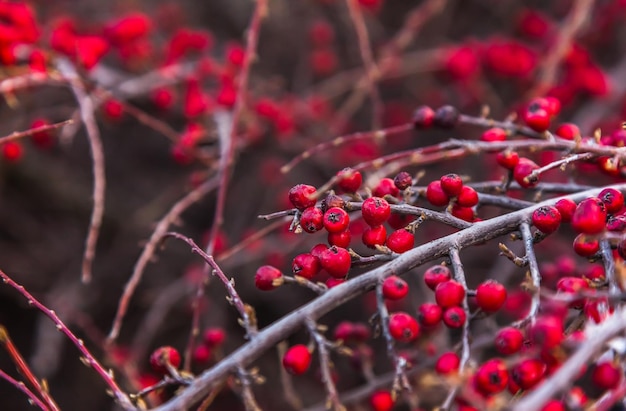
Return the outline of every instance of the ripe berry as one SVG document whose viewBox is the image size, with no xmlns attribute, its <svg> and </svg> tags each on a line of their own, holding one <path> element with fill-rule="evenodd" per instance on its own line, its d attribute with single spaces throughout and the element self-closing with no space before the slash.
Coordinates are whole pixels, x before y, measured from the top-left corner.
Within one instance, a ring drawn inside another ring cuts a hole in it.
<svg viewBox="0 0 626 411">
<path fill-rule="evenodd" d="M 303 230 L 308 233 L 312 233 L 316 232 L 320 230 L 324 227 L 324 214 L 320 208 L 312 206 L 305 209 L 302 212 L 299 223 Z"/>
<path fill-rule="evenodd" d="M 601 363 L 597 364 L 592 373 L 592 380 L 595 386 L 603 390 L 610 390 L 616 388 L 619 384 L 622 377 L 622 368 L 611 362 L 606 361 Z"/>
<path fill-rule="evenodd" d="M 151 354 L 150 359 L 150 364 L 153 370 L 157 373 L 164 375 L 169 373 L 168 366 L 171 365 L 175 370 L 180 366 L 181 358 L 179 352 L 174 348 L 170 346 L 163 346 L 158 348 Z"/>
<path fill-rule="evenodd" d="M 576 253 L 577 254 L 583 257 L 591 257 L 595 255 L 599 251 L 600 247 L 599 240 L 595 239 L 584 234 L 579 234 L 574 240 L 573 244 L 573 248 Z"/>
<path fill-rule="evenodd" d="M 363 233 L 362 237 L 362 241 L 367 247 L 371 248 L 375 248 L 376 245 L 384 245 L 386 240 L 387 234 L 385 227 L 381 225 L 375 226 L 366 228 Z"/>
<path fill-rule="evenodd" d="M 392 395 L 389 391 L 383 390 L 373 392 L 369 400 L 371 406 L 373 411 L 391 411 L 393 408 L 395 402 Z"/>
<path fill-rule="evenodd" d="M 609 216 L 609 217 L 606 224 L 606 228 L 608 231 L 615 232 L 622 232 L 626 230 L 626 216 L 622 215 L 618 215 L 616 216 Z"/>
<path fill-rule="evenodd" d="M 501 308 L 506 300 L 507 294 L 505 287 L 501 284 L 493 280 L 489 280 L 479 285 L 476 290 L 476 302 L 479 308 L 488 313 L 496 312 Z"/>
<path fill-rule="evenodd" d="M 550 114 L 545 110 L 540 108 L 535 110 L 527 110 L 524 112 L 523 119 L 527 126 L 537 132 L 541 133 L 545 131 L 549 128 L 550 124 Z"/>
<path fill-rule="evenodd" d="M 505 141 L 507 138 L 507 132 L 503 129 L 499 128 L 495 127 L 497 128 L 491 128 L 485 131 L 481 136 L 481 141 L 490 142 L 494 142 Z"/>
<path fill-rule="evenodd" d="M 413 123 L 415 128 L 418 129 L 428 128 L 432 126 L 434 121 L 435 113 L 430 107 L 426 106 L 419 106 L 415 111 L 413 115 Z"/>
<path fill-rule="evenodd" d="M 407 172 L 403 171 L 399 173 L 394 177 L 394 183 L 396 187 L 400 190 L 404 190 L 412 185 L 413 181 L 411 175 Z"/>
<path fill-rule="evenodd" d="M 541 411 L 566 411 L 567 409 L 563 402 L 559 400 L 553 399 L 545 403 L 541 409 Z"/>
<path fill-rule="evenodd" d="M 226 338 L 226 334 L 222 328 L 210 328 L 205 330 L 203 334 L 203 340 L 206 345 L 210 348 L 214 348 L 219 346 L 223 344 Z"/>
<path fill-rule="evenodd" d="M 441 187 L 448 197 L 455 197 L 460 194 L 463 187 L 463 182 L 460 176 L 456 174 L 451 173 L 443 176 L 440 179 Z"/>
<path fill-rule="evenodd" d="M 389 249 L 394 252 L 399 253 L 403 253 L 407 251 L 412 249 L 414 244 L 414 235 L 410 232 L 405 229 L 401 229 L 393 232 L 387 239 L 386 244 Z"/>
<path fill-rule="evenodd" d="M 537 359 L 525 359 L 514 366 L 511 372 L 511 376 L 514 382 L 523 390 L 529 390 L 542 380 L 547 368 L 545 362 Z"/>
<path fill-rule="evenodd" d="M 295 208 L 302 210 L 315 205 L 316 201 L 314 195 L 316 191 L 315 187 L 308 185 L 303 184 L 299 184 L 289 189 L 289 199 Z"/>
<path fill-rule="evenodd" d="M 444 206 L 448 205 L 450 199 L 443 189 L 441 185 L 441 181 L 437 180 L 432 182 L 427 186 L 426 193 L 426 198 L 432 205 L 437 206 Z"/>
<path fill-rule="evenodd" d="M 451 278 L 450 270 L 447 266 L 441 265 L 436 265 L 427 269 L 424 275 L 424 280 L 426 284 L 430 289 L 434 291 L 440 283 L 448 282 Z"/>
<path fill-rule="evenodd" d="M 343 284 L 345 281 L 345 279 L 343 278 L 337 278 L 329 277 L 325 282 L 326 287 L 329 289 L 330 289 L 339 285 Z"/>
<path fill-rule="evenodd" d="M 358 171 L 351 168 L 345 168 L 337 173 L 338 181 L 338 185 L 340 189 L 348 193 L 355 193 L 360 187 L 362 183 L 362 174 Z"/>
<path fill-rule="evenodd" d="M 570 123 L 563 123 L 555 130 L 555 135 L 561 138 L 568 140 L 573 140 L 578 137 L 580 137 L 580 131 L 577 125 Z"/>
<path fill-rule="evenodd" d="M 589 289 L 589 285 L 585 279 L 578 277 L 574 277 L 569 276 L 565 277 L 562 277 L 557 283 L 556 287 L 557 291 L 561 293 L 574 295 L 578 294 L 583 291 Z M 569 307 L 575 309 L 582 309 L 585 302 L 585 298 L 580 298 L 573 301 L 569 304 Z"/>
<path fill-rule="evenodd" d="M 478 204 L 479 199 L 476 190 L 471 187 L 467 186 L 463 186 L 460 193 L 457 198 L 456 202 L 459 206 L 466 207 L 473 207 Z"/>
<path fill-rule="evenodd" d="M 382 287 L 382 291 L 384 298 L 391 300 L 399 300 L 403 298 L 408 294 L 409 288 L 407 283 L 403 279 L 399 277 L 394 275 L 389 277 L 384 280 Z"/>
<path fill-rule="evenodd" d="M 210 360 L 211 356 L 211 351 L 208 347 L 204 345 L 200 345 L 195 348 L 193 353 L 192 355 L 194 364 L 195 363 L 200 364 L 204 364 L 208 362 Z"/>
<path fill-rule="evenodd" d="M 447 308 L 455 306 L 459 306 L 462 302 L 465 296 L 465 290 L 461 284 L 453 280 L 448 280 L 450 281 L 443 282 L 437 285 L 435 291 L 435 299 L 438 305 L 443 308 Z"/>
<path fill-rule="evenodd" d="M 560 344 L 564 337 L 563 332 L 563 323 L 561 319 L 553 316 L 538 317 L 534 324 L 529 328 L 528 335 L 532 343 L 541 348 L 547 350 L 554 348 Z"/>
<path fill-rule="evenodd" d="M 345 248 L 333 246 L 321 252 L 320 259 L 321 266 L 328 272 L 328 274 L 337 279 L 342 279 L 348 274 L 351 264 L 351 257 L 349 253 Z"/>
<path fill-rule="evenodd" d="M 9 141 L 2 145 L 2 154 L 4 159 L 9 162 L 16 162 L 21 159 L 23 153 L 23 149 L 19 142 L 13 141 Z"/>
<path fill-rule="evenodd" d="M 326 230 L 331 233 L 338 233 L 344 231 L 348 228 L 350 221 L 349 215 L 346 211 L 341 208 L 335 207 L 331 207 L 324 213 L 323 218 L 323 225 Z"/>
<path fill-rule="evenodd" d="M 434 116 L 433 124 L 438 127 L 447 129 L 452 128 L 457 124 L 460 114 L 458 110 L 454 107 L 450 105 L 446 105 L 437 109 Z"/>
<path fill-rule="evenodd" d="M 531 180 L 526 178 L 534 171 L 540 167 L 531 160 L 526 158 L 520 158 L 518 163 L 515 167 L 513 171 L 513 177 L 520 186 L 524 188 L 530 188 L 536 186 L 540 180 L 536 179 Z"/>
<path fill-rule="evenodd" d="M 377 197 L 370 197 L 363 202 L 361 210 L 363 218 L 366 223 L 371 226 L 378 226 L 384 223 L 388 219 L 391 214 L 391 208 L 389 204 L 385 199 Z"/>
<path fill-rule="evenodd" d="M 496 160 L 499 165 L 509 170 L 513 170 L 519 162 L 519 154 L 516 152 L 510 150 L 506 150 L 501 152 L 496 155 Z"/>
<path fill-rule="evenodd" d="M 293 260 L 292 265 L 292 270 L 293 274 L 303 277 L 310 280 L 320 271 L 321 267 L 320 262 L 318 258 L 309 253 L 298 254 Z"/>
<path fill-rule="evenodd" d="M 328 242 L 331 246 L 335 246 L 344 248 L 348 248 L 350 246 L 351 238 L 351 233 L 349 230 L 345 230 L 345 231 L 333 233 L 334 232 L 329 232 L 327 238 Z"/>
<path fill-rule="evenodd" d="M 440 322 L 442 318 L 443 312 L 442 308 L 438 305 L 433 303 L 424 303 L 419 306 L 418 311 L 418 319 L 421 325 L 425 327 L 432 327 L 436 325 Z"/>
<path fill-rule="evenodd" d="M 570 222 L 572 218 L 577 206 L 575 202 L 568 198 L 564 198 L 556 201 L 555 207 L 559 212 L 561 216 L 561 220 L 564 222 Z"/>
<path fill-rule="evenodd" d="M 606 206 L 602 200 L 596 197 L 592 197 L 584 200 L 577 206 L 571 221 L 572 227 L 576 232 L 587 234 L 598 234 L 604 230 L 607 216 Z"/>
<path fill-rule="evenodd" d="M 294 375 L 303 375 L 308 369 L 311 362 L 311 354 L 306 345 L 298 344 L 289 348 L 283 356 L 282 363 L 285 370 Z"/>
<path fill-rule="evenodd" d="M 53 138 L 54 138 L 52 130 L 42 131 L 36 132 L 31 135 L 32 140 L 35 145 L 41 148 L 49 148 L 54 142 Z M 31 124 L 30 128 L 33 129 L 49 125 L 50 124 L 45 118 L 39 118 L 34 120 Z"/>
<path fill-rule="evenodd" d="M 417 321 L 410 315 L 404 312 L 397 312 L 390 315 L 389 320 L 389 334 L 395 339 L 402 342 L 411 342 L 419 336 L 419 326 Z"/>
<path fill-rule="evenodd" d="M 457 204 L 454 204 L 450 212 L 453 216 L 460 219 L 465 221 L 470 222 L 474 221 L 475 217 L 473 209 L 470 207 L 464 207 Z"/>
<path fill-rule="evenodd" d="M 320 243 L 318 244 L 317 244 L 311 249 L 310 254 L 319 259 L 321 256 L 322 252 L 329 248 L 326 244 Z"/>
<path fill-rule="evenodd" d="M 494 394 L 502 391 L 508 386 L 509 376 L 505 362 L 500 359 L 491 359 L 480 366 L 475 375 L 476 388 L 484 394 Z"/>
<path fill-rule="evenodd" d="M 258 268 L 255 275 L 255 286 L 260 290 L 267 291 L 272 290 L 281 285 L 284 281 L 282 272 L 276 268 L 270 265 L 265 265 Z"/>
<path fill-rule="evenodd" d="M 607 213 L 615 213 L 621 210 L 624 205 L 624 198 L 623 194 L 619 191 L 615 189 L 611 188 L 606 188 L 599 193 L 598 197 L 605 205 Z"/>
<path fill-rule="evenodd" d="M 497 334 L 495 340 L 495 347 L 498 352 L 504 355 L 510 355 L 519 352 L 523 345 L 524 339 L 523 333 L 519 329 L 512 327 L 507 327 L 500 330 Z"/>
<path fill-rule="evenodd" d="M 462 327 L 465 323 L 467 318 L 466 314 L 462 307 L 455 306 L 453 307 L 447 308 L 443 314 L 443 320 L 444 324 L 450 328 L 458 328 Z"/>
<path fill-rule="evenodd" d="M 561 216 L 557 208 L 552 206 L 542 206 L 535 210 L 532 215 L 532 222 L 535 227 L 542 232 L 546 234 L 550 234 L 558 229 L 561 221 Z"/>
<path fill-rule="evenodd" d="M 118 100 L 112 99 L 107 99 L 103 104 L 103 109 L 104 113 L 108 119 L 115 121 L 119 120 L 122 118 L 124 111 L 122 104 Z"/>
<path fill-rule="evenodd" d="M 452 352 L 446 352 L 439 356 L 435 364 L 435 370 L 438 374 L 442 375 L 446 375 L 457 372 L 460 365 L 460 358 L 456 353 Z"/>
</svg>

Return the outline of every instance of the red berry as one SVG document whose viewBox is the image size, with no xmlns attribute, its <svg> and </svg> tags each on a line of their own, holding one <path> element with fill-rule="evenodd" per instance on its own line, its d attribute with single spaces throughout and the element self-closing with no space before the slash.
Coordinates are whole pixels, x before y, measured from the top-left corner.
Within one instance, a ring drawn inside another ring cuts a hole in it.
<svg viewBox="0 0 626 411">
<path fill-rule="evenodd" d="M 52 129 L 45 131 L 41 131 L 33 133 L 31 137 L 34 144 L 41 148 L 49 148 L 54 142 L 53 138 L 54 138 Z M 40 118 L 34 120 L 31 124 L 30 128 L 33 129 L 49 125 L 50 123 L 46 119 Z"/>
<path fill-rule="evenodd" d="M 316 191 L 315 187 L 308 185 L 303 184 L 299 184 L 289 189 L 289 199 L 295 208 L 302 210 L 315 205 L 316 201 L 314 195 Z"/>
<path fill-rule="evenodd" d="M 597 234 L 604 231 L 607 215 L 606 207 L 603 201 L 595 196 L 584 200 L 577 206 L 571 221 L 572 227 L 576 232 L 587 234 Z"/>
<path fill-rule="evenodd" d="M 493 128 L 486 130 L 481 136 L 481 140 L 487 142 L 494 142 L 505 141 L 507 138 L 507 133 L 504 129 L 498 128 Z"/>
<path fill-rule="evenodd" d="M 465 311 L 462 307 L 454 306 L 456 307 L 447 308 L 443 314 L 443 320 L 444 324 L 450 328 L 458 328 L 462 327 L 465 323 L 467 318 Z"/>
<path fill-rule="evenodd" d="M 272 290 L 279 286 L 283 284 L 283 275 L 281 271 L 274 267 L 269 265 L 265 265 L 258 268 L 255 275 L 255 286 L 260 290 L 267 291 Z"/>
<path fill-rule="evenodd" d="M 476 290 L 476 302 L 479 308 L 485 312 L 490 313 L 498 311 L 504 304 L 506 300 L 507 294 L 505 287 L 501 284 L 493 280 L 489 280 L 479 285 Z"/>
<path fill-rule="evenodd" d="M 306 345 L 298 344 L 289 348 L 283 356 L 282 363 L 285 370 L 294 375 L 303 375 L 308 369 L 311 362 L 311 354 Z"/>
<path fill-rule="evenodd" d="M 321 252 L 320 259 L 321 266 L 328 272 L 328 274 L 337 279 L 342 279 L 348 274 L 351 264 L 351 257 L 348 251 L 344 248 L 333 246 Z"/>
<path fill-rule="evenodd" d="M 321 244 L 317 244 L 311 249 L 310 254 L 319 259 L 321 256 L 322 252 L 329 248 L 326 244 L 320 243 Z"/>
<path fill-rule="evenodd" d="M 23 153 L 23 149 L 19 142 L 13 141 L 9 141 L 2 145 L 2 154 L 5 160 L 9 162 L 16 162 L 21 159 Z"/>
<path fill-rule="evenodd" d="M 409 342 L 415 340 L 419 335 L 419 326 L 417 321 L 410 315 L 404 312 L 397 312 L 390 315 L 389 320 L 389 334 L 395 339 L 402 342 Z"/>
<path fill-rule="evenodd" d="M 531 389 L 541 381 L 546 371 L 547 367 L 545 363 L 537 359 L 525 359 L 513 367 L 511 374 L 513 380 L 521 389 L 526 390 Z"/>
<path fill-rule="evenodd" d="M 500 152 L 496 155 L 496 160 L 499 165 L 509 170 L 513 170 L 519 162 L 519 153 L 509 150 L 504 151 Z"/>
<path fill-rule="evenodd" d="M 366 223 L 371 226 L 377 226 L 381 225 L 388 219 L 391 214 L 391 208 L 389 204 L 385 199 L 378 197 L 370 197 L 363 202 L 361 210 L 363 218 Z"/>
<path fill-rule="evenodd" d="M 615 213 L 621 210 L 624 205 L 624 198 L 623 194 L 619 191 L 615 189 L 611 188 L 606 188 L 599 193 L 598 197 L 605 205 L 607 213 Z"/>
<path fill-rule="evenodd" d="M 425 272 L 424 276 L 424 280 L 426 284 L 430 289 L 434 291 L 440 283 L 448 282 L 451 278 L 451 274 L 450 270 L 447 266 L 441 265 L 436 265 L 431 267 Z"/>
<path fill-rule="evenodd" d="M 447 174 L 440 178 L 441 187 L 448 197 L 455 197 L 460 194 L 463 187 L 463 182 L 460 176 L 456 174 Z"/>
<path fill-rule="evenodd" d="M 491 359 L 480 366 L 475 375 L 476 388 L 485 394 L 494 394 L 502 391 L 508 386 L 509 376 L 505 362 L 499 359 Z"/>
<path fill-rule="evenodd" d="M 442 309 L 439 305 L 432 303 L 424 303 L 419 306 L 418 311 L 418 319 L 421 325 L 425 327 L 432 327 L 436 325 L 441 321 L 443 313 Z"/>
<path fill-rule="evenodd" d="M 337 173 L 338 181 L 338 185 L 340 189 L 348 193 L 355 193 L 360 187 L 362 183 L 362 176 L 360 172 L 355 170 L 351 168 L 345 168 Z"/>
<path fill-rule="evenodd" d="M 122 104 L 118 100 L 112 99 L 108 99 L 103 104 L 103 109 L 105 116 L 111 120 L 117 121 L 122 118 L 124 110 Z"/>
<path fill-rule="evenodd" d="M 203 334 L 203 340 L 206 345 L 210 348 L 218 347 L 223 344 L 226 338 L 226 334 L 222 328 L 208 328 Z"/>
<path fill-rule="evenodd" d="M 460 219 L 465 221 L 470 222 L 474 221 L 475 217 L 473 209 L 470 207 L 464 207 L 457 204 L 454 204 L 450 212 L 453 216 Z"/>
<path fill-rule="evenodd" d="M 415 111 L 413 115 L 413 123 L 415 128 L 418 129 L 428 128 L 432 126 L 434 121 L 435 113 L 430 107 L 426 106 L 419 106 Z"/>
<path fill-rule="evenodd" d="M 341 278 L 335 278 L 331 277 L 326 280 L 325 284 L 328 289 L 330 289 L 339 285 L 343 284 L 345 281 L 345 279 Z"/>
<path fill-rule="evenodd" d="M 557 283 L 556 288 L 558 292 L 566 294 L 570 294 L 574 295 L 578 294 L 583 291 L 589 289 L 589 285 L 585 279 L 578 277 L 572 277 L 568 276 L 566 277 L 562 277 Z M 585 302 L 585 298 L 581 298 L 573 301 L 569 304 L 570 308 L 577 309 L 582 309 Z"/>
<path fill-rule="evenodd" d="M 577 125 L 570 123 L 563 123 L 555 130 L 555 135 L 561 138 L 568 140 L 573 140 L 580 137 L 580 131 Z"/>
<path fill-rule="evenodd" d="M 335 233 L 329 233 L 327 238 L 330 245 L 344 248 L 348 248 L 350 246 L 351 238 L 351 233 L 348 229 L 344 231 Z"/>
<path fill-rule="evenodd" d="M 577 207 L 576 203 L 572 200 L 568 198 L 564 198 L 556 201 L 555 207 L 559 212 L 561 216 L 562 222 L 570 222 Z"/>
<path fill-rule="evenodd" d="M 392 395 L 389 391 L 383 390 L 373 392 L 369 400 L 371 406 L 373 411 L 391 411 L 393 408 L 395 402 Z"/>
<path fill-rule="evenodd" d="M 473 207 L 478 204 L 479 199 L 476 190 L 471 187 L 467 186 L 463 186 L 461 191 L 456 200 L 456 204 L 462 207 Z"/>
<path fill-rule="evenodd" d="M 495 344 L 496 350 L 500 353 L 504 355 L 510 355 L 519 352 L 523 345 L 524 339 L 523 333 L 519 329 L 512 327 L 507 327 L 500 330 L 496 336 L 495 340 Z"/>
<path fill-rule="evenodd" d="M 312 233 L 316 232 L 320 230 L 324 227 L 324 214 L 320 208 L 312 206 L 305 209 L 302 212 L 299 223 L 303 230 L 308 233 Z"/>
<path fill-rule="evenodd" d="M 383 197 L 386 195 L 397 196 L 399 192 L 398 188 L 395 185 L 394 180 L 388 178 L 384 178 L 379 181 L 377 185 L 373 191 L 373 195 L 376 197 Z"/>
<path fill-rule="evenodd" d="M 399 300 L 405 297 L 408 293 L 409 289 L 408 284 L 404 280 L 399 277 L 394 275 L 389 277 L 384 280 L 382 287 L 382 291 L 384 298 L 391 300 Z"/>
<path fill-rule="evenodd" d="M 534 324 L 529 328 L 528 335 L 532 343 L 541 348 L 547 350 L 554 348 L 560 344 L 564 337 L 563 331 L 563 321 L 555 316 L 538 317 Z"/>
<path fill-rule="evenodd" d="M 615 232 L 622 232 L 626 230 L 626 216 L 622 215 L 618 215 L 616 216 L 609 216 L 609 217 L 606 224 L 606 228 L 608 231 Z"/>
<path fill-rule="evenodd" d="M 515 167 L 513 171 L 513 177 L 518 184 L 524 188 L 530 188 L 536 186 L 539 182 L 538 178 L 532 180 L 527 177 L 535 170 L 539 168 L 539 166 L 531 160 L 526 158 L 520 158 L 518 163 Z"/>
<path fill-rule="evenodd" d="M 399 253 L 403 253 L 412 249 L 414 244 L 414 234 L 410 232 L 405 229 L 401 229 L 393 232 L 387 239 L 386 244 L 389 249 L 394 252 Z"/>
<path fill-rule="evenodd" d="M 411 176 L 408 172 L 403 171 L 399 173 L 394 177 L 394 183 L 396 187 L 400 190 L 404 190 L 411 186 L 413 182 L 413 180 Z"/>
<path fill-rule="evenodd" d="M 344 231 L 348 228 L 350 221 L 349 215 L 346 211 L 341 208 L 335 207 L 331 207 L 324 213 L 323 218 L 323 225 L 326 230 L 331 233 L 338 233 Z"/>
<path fill-rule="evenodd" d="M 588 236 L 584 234 L 580 234 L 574 239 L 573 246 L 575 253 L 583 257 L 590 257 L 594 255 L 599 251 L 600 247 L 598 240 Z"/>
<path fill-rule="evenodd" d="M 362 236 L 362 241 L 367 247 L 371 248 L 375 248 L 376 245 L 384 245 L 386 240 L 387 234 L 385 227 L 381 225 L 375 226 L 366 228 Z"/>
<path fill-rule="evenodd" d="M 446 375 L 457 372 L 460 365 L 460 358 L 456 353 L 452 352 L 446 352 L 439 356 L 435 364 L 435 370 L 438 374 L 442 375 Z"/>
<path fill-rule="evenodd" d="M 435 290 L 435 299 L 438 305 L 443 308 L 447 308 L 461 305 L 462 302 L 465 296 L 465 290 L 461 284 L 453 280 L 450 280 L 445 282 L 438 284 Z"/>
<path fill-rule="evenodd" d="M 292 265 L 292 270 L 293 274 L 303 277 L 310 280 L 320 271 L 321 267 L 320 262 L 318 258 L 309 253 L 298 254 L 293 260 Z"/>
<path fill-rule="evenodd" d="M 193 361 L 198 364 L 204 364 L 208 362 L 210 360 L 211 356 L 211 352 L 210 348 L 204 345 L 200 345 L 195 348 L 192 357 L 193 357 Z"/>
<path fill-rule="evenodd" d="M 561 221 L 561 216 L 557 208 L 552 206 L 543 206 L 536 209 L 533 213 L 532 218 L 532 222 L 535 227 L 542 232 L 546 234 L 550 234 L 558 229 Z"/>
<path fill-rule="evenodd" d="M 180 366 L 181 358 L 179 352 L 174 348 L 170 346 L 163 346 L 158 348 L 151 354 L 150 359 L 150 364 L 153 370 L 157 373 L 164 375 L 169 373 L 168 365 L 171 365 L 175 370 Z"/>
<path fill-rule="evenodd" d="M 439 180 L 431 182 L 427 187 L 426 192 L 426 198 L 432 205 L 437 206 L 444 206 L 448 205 L 450 199 L 443 189 Z"/>
<path fill-rule="evenodd" d="M 545 403 L 541 409 L 541 411 L 566 411 L 567 409 L 565 405 L 564 405 L 562 401 L 554 399 L 552 399 Z"/>
<path fill-rule="evenodd" d="M 619 384 L 621 380 L 623 372 L 621 368 L 612 362 L 605 361 L 601 363 L 597 364 L 592 373 L 592 380 L 595 386 L 603 390 L 610 390 L 616 388 Z"/>
<path fill-rule="evenodd" d="M 550 124 L 550 114 L 545 110 L 540 108 L 535 110 L 526 110 L 523 116 L 523 119 L 527 126 L 537 132 L 541 133 L 545 131 L 549 128 Z"/>
</svg>

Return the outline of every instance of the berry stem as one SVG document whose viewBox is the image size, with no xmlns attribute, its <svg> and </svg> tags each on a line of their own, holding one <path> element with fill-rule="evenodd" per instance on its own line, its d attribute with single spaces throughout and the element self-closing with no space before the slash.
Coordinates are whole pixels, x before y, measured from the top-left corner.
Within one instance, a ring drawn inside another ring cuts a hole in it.
<svg viewBox="0 0 626 411">
<path fill-rule="evenodd" d="M 531 232 L 529 223 L 524 222 L 519 225 L 525 250 L 525 255 L 524 260 L 528 264 L 531 282 L 531 294 L 532 292 L 531 306 L 529 312 L 525 318 L 513 324 L 515 325 L 513 326 L 520 327 L 533 322 L 539 311 L 541 295 L 540 296 L 541 276 L 538 264 L 534 250 L 534 240 Z"/>
<path fill-rule="evenodd" d="M 327 396 L 327 403 L 332 405 L 333 410 L 338 411 L 345 411 L 346 409 L 340 402 L 337 390 L 333 380 L 332 371 L 332 364 L 328 347 L 328 342 L 318 329 L 317 323 L 311 319 L 307 319 L 306 322 L 307 329 L 315 341 L 318 352 L 322 381 L 325 387 Z"/>
<path fill-rule="evenodd" d="M 0 378 L 5 380 L 28 396 L 30 402 L 39 407 L 43 411 L 47 411 L 53 409 L 57 408 L 50 408 L 43 403 L 22 381 L 18 381 L 13 378 L 9 375 L 5 373 L 1 368 L 0 371 Z"/>
</svg>

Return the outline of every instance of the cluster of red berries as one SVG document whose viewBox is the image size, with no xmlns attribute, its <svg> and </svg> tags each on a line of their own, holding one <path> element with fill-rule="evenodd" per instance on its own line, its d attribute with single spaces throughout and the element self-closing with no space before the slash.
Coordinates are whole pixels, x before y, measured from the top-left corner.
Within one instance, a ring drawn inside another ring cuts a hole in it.
<svg viewBox="0 0 626 411">
<path fill-rule="evenodd" d="M 220 357 L 215 355 L 217 350 L 222 346 L 226 338 L 225 331 L 221 328 L 207 328 L 202 335 L 202 343 L 195 348 L 192 357 L 195 363 L 202 365 L 207 364 L 213 357 Z"/>
<path fill-rule="evenodd" d="M 472 207 L 477 205 L 479 200 L 477 192 L 471 187 L 464 184 L 460 176 L 456 174 L 448 174 L 441 177 L 440 180 L 435 180 L 428 184 L 425 195 L 427 200 L 433 205 L 439 207 L 451 205 L 450 213 L 454 216 L 469 222 L 475 221 L 475 215 Z"/>
</svg>

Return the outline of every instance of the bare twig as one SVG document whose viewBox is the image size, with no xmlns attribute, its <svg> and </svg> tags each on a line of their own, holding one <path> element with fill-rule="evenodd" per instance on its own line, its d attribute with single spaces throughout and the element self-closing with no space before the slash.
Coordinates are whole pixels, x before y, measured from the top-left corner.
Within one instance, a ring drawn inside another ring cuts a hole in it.
<svg viewBox="0 0 626 411">
<path fill-rule="evenodd" d="M 14 386 L 19 390 L 23 392 L 28 398 L 30 403 L 37 406 L 44 411 L 48 411 L 51 409 L 43 403 L 23 382 L 16 380 L 2 370 L 0 368 L 0 378 L 5 380 Z"/>
<path fill-rule="evenodd" d="M 336 387 L 333 380 L 332 371 L 332 363 L 328 349 L 328 342 L 325 338 L 319 331 L 316 323 L 314 320 L 308 319 L 306 323 L 309 332 L 313 337 L 317 347 L 322 377 L 322 381 L 325 387 L 327 395 L 327 404 L 332 405 L 332 409 L 336 411 L 344 411 L 346 408 L 341 404 Z"/>
<path fill-rule="evenodd" d="M 518 327 L 521 327 L 529 322 L 533 322 L 539 311 L 541 295 L 540 296 L 541 276 L 534 250 L 534 242 L 529 223 L 527 222 L 520 223 L 520 230 L 521 232 L 526 254 L 524 259 L 528 264 L 531 282 L 530 291 L 532 295 L 531 306 L 527 315 L 525 318 L 513 324 Z"/>
<path fill-rule="evenodd" d="M 73 119 L 69 119 L 64 121 L 56 123 L 43 125 L 38 127 L 33 128 L 23 131 L 16 131 L 6 136 L 0 138 L 0 144 L 30 136 L 37 133 L 42 132 L 58 129 L 62 127 L 73 123 Z"/>
<path fill-rule="evenodd" d="M 120 405 L 127 410 L 134 410 L 135 408 L 130 401 L 128 397 L 118 386 L 110 372 L 106 371 L 85 346 L 82 340 L 78 339 L 55 313 L 36 299 L 20 285 L 11 279 L 7 274 L 0 270 L 0 276 L 3 281 L 15 289 L 26 298 L 29 304 L 33 305 L 53 321 L 57 328 L 66 335 L 71 342 L 78 348 L 82 355 L 84 364 L 92 368 L 97 372 L 107 385 Z"/>
<path fill-rule="evenodd" d="M 600 251 L 605 271 L 606 280 L 609 286 L 609 294 L 616 294 L 620 292 L 620 288 L 617 283 L 615 276 L 615 262 L 609 241 L 606 239 L 602 239 L 600 242 Z"/>
</svg>

